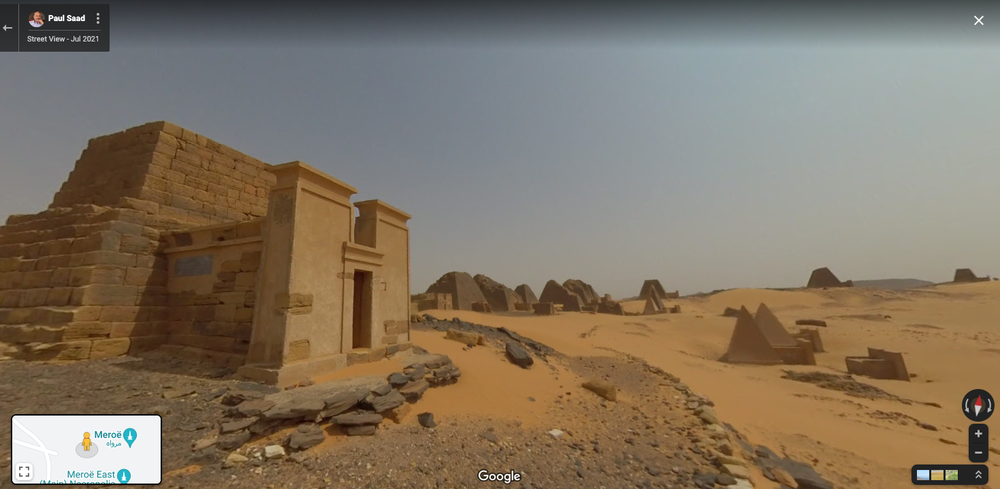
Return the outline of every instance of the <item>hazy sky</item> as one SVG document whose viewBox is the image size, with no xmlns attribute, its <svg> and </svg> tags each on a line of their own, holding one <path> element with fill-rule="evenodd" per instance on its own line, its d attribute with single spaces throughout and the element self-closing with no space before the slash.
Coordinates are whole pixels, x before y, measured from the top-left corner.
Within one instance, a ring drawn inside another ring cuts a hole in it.
<svg viewBox="0 0 1000 489">
<path fill-rule="evenodd" d="M 177 21 L 192 11 L 134 10 L 112 3 L 112 52 L 81 54 L 0 53 L 0 214 L 39 212 L 47 206 L 90 138 L 156 120 L 168 120 L 272 164 L 300 159 L 360 189 L 356 200 L 379 198 L 411 214 L 412 290 L 418 292 L 451 269 L 485 274 L 512 287 L 527 282 L 538 294 L 547 279 L 579 278 L 616 297 L 636 295 L 643 280 L 652 277 L 683 293 L 734 287 L 804 286 L 811 269 L 827 265 L 842 279 L 909 278 L 944 281 L 960 266 L 981 274 L 1000 274 L 1000 96 L 1000 43 L 972 29 L 972 11 L 901 19 L 896 27 L 878 30 L 886 15 L 833 25 L 716 12 L 691 25 L 642 15 L 603 24 L 595 14 L 557 23 L 558 16 L 494 18 L 481 11 L 480 24 L 443 21 L 408 22 L 405 14 L 370 29 L 341 17 L 341 26 L 303 25 L 278 13 L 220 20 L 213 28 Z M 1000 11 L 985 27 L 1000 30 Z"/>
</svg>

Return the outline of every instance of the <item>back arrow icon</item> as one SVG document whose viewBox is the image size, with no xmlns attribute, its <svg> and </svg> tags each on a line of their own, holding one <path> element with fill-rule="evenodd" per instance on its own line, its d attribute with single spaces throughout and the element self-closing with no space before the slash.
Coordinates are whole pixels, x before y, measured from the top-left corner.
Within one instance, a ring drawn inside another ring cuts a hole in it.
<svg viewBox="0 0 1000 489">
<path fill-rule="evenodd" d="M 5 31 L 13 29 L 14 28 L 6 25 L 4 25 L 3 28 L 4 32 Z"/>
</svg>

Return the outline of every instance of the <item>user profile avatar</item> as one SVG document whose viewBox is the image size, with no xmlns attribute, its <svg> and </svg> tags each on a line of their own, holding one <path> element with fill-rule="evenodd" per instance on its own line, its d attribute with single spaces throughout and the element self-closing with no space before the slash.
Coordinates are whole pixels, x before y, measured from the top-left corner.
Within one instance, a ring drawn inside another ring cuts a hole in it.
<svg viewBox="0 0 1000 489">
<path fill-rule="evenodd" d="M 42 26 L 44 23 L 44 14 L 39 11 L 34 11 L 29 18 L 29 24 L 33 27 L 37 28 Z"/>
</svg>

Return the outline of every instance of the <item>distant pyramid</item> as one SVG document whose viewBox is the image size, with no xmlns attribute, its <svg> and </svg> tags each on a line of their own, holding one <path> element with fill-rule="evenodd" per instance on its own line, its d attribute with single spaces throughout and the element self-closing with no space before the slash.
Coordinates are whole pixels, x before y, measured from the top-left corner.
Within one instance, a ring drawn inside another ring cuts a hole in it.
<svg viewBox="0 0 1000 489">
<path fill-rule="evenodd" d="M 665 307 L 658 294 L 655 291 L 646 297 L 646 302 L 644 308 L 643 315 L 658 314 L 665 311 Z"/>
<path fill-rule="evenodd" d="M 971 269 L 967 268 L 961 269 L 956 269 L 954 277 L 954 282 L 962 282 L 964 283 L 989 281 L 991 277 L 978 277 Z"/>
<path fill-rule="evenodd" d="M 566 289 L 565 287 L 554 280 L 551 280 L 546 283 L 538 302 L 545 303 L 561 304 L 563 307 L 563 311 L 581 311 L 584 304 L 582 298 L 576 294 Z"/>
<path fill-rule="evenodd" d="M 488 302 L 477 284 L 473 279 L 471 275 L 465 272 L 452 271 L 441 276 L 435 283 L 428 287 L 426 293 L 444 293 L 452 295 L 452 308 L 459 310 L 465 310 L 469 311 L 473 310 L 473 302 Z"/>
<path fill-rule="evenodd" d="M 758 326 L 753 317 L 745 307 L 741 307 L 728 349 L 722 360 L 731 363 L 741 363 L 767 365 L 783 364 L 783 362 L 771 346 L 767 338 Z"/>
<path fill-rule="evenodd" d="M 655 293 L 650 296 L 646 298 L 644 309 L 642 314 L 645 315 L 660 314 L 664 309 L 661 302 L 659 303 L 659 307 L 657 307 L 658 297 Z"/>
<path fill-rule="evenodd" d="M 561 285 L 569 291 L 579 296 L 585 305 L 590 305 L 600 303 L 600 297 L 591 285 L 578 279 L 568 279 Z"/>
<path fill-rule="evenodd" d="M 531 288 L 526 284 L 521 284 L 515 288 L 515 293 L 518 295 L 522 302 L 529 304 L 533 304 L 538 302 L 538 299 Z"/>
<path fill-rule="evenodd" d="M 492 311 L 498 311 L 507 312 L 516 310 L 516 304 L 522 301 L 513 290 L 498 282 L 482 274 L 478 274 L 472 277 L 489 304 Z"/>
<path fill-rule="evenodd" d="M 666 292 L 659 280 L 655 279 L 649 279 L 644 281 L 639 295 L 639 299 L 644 299 L 654 291 L 662 299 L 674 299 L 679 298 L 679 294 L 677 291 L 671 292 Z"/>
<path fill-rule="evenodd" d="M 808 281 L 807 288 L 822 288 L 845 287 L 850 287 L 854 285 L 851 281 L 841 282 L 833 273 L 829 268 L 823 267 L 813 271 Z"/>
<path fill-rule="evenodd" d="M 639 296 L 640 299 L 644 299 L 654 292 L 661 298 L 666 298 L 667 294 L 659 280 L 654 279 L 644 280 Z"/>
</svg>

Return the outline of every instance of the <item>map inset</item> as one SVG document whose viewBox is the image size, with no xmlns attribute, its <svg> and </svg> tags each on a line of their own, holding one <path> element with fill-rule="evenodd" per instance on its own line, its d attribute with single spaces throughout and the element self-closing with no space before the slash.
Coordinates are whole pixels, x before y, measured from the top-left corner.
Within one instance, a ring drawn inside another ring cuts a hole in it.
<svg viewBox="0 0 1000 489">
<path fill-rule="evenodd" d="M 55 483 L 60 484 L 159 484 L 161 480 L 162 420 L 158 415 L 16 415 L 11 418 L 12 448 L 12 479 L 15 484 Z"/>
</svg>

